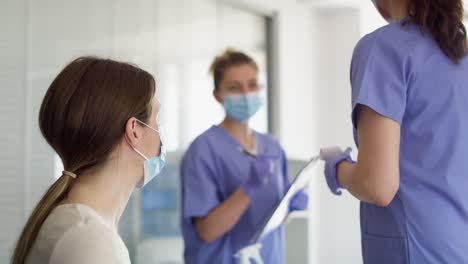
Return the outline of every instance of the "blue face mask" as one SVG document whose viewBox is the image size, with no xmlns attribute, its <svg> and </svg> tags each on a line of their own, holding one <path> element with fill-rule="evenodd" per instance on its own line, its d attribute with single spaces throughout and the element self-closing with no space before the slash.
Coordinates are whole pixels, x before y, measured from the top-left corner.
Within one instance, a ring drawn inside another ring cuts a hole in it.
<svg viewBox="0 0 468 264">
<path fill-rule="evenodd" d="M 160 137 L 160 155 L 155 157 L 147 157 L 135 148 L 133 148 L 139 155 L 145 159 L 144 164 L 144 176 L 142 180 L 138 183 L 137 187 L 142 188 L 149 182 L 153 179 L 158 175 L 159 175 L 165 166 L 166 148 L 163 142 L 164 138 L 162 130 L 160 126 L 156 129 L 137 119 L 137 121 L 154 131 L 158 133 Z"/>
<path fill-rule="evenodd" d="M 245 122 L 249 120 L 254 114 L 256 114 L 262 105 L 262 101 L 259 93 L 257 91 L 252 93 L 244 94 L 235 94 L 225 95 L 223 99 L 224 100 L 223 105 L 227 115 L 234 120 L 238 122 Z"/>
</svg>

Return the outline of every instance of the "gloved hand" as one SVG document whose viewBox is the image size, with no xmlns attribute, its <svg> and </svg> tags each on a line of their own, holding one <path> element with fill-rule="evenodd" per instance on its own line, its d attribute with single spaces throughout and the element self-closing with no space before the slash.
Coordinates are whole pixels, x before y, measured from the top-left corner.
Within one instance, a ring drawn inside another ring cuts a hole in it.
<svg viewBox="0 0 468 264">
<path fill-rule="evenodd" d="M 301 211 L 307 209 L 308 205 L 308 201 L 309 197 L 303 190 L 299 191 L 291 198 L 291 199 L 289 203 L 289 212 L 297 211 Z"/>
<path fill-rule="evenodd" d="M 340 189 L 344 189 L 339 183 L 337 177 L 337 165 L 342 162 L 345 161 L 352 163 L 355 163 L 350 156 L 352 149 L 348 148 L 343 152 L 340 148 L 336 147 L 321 149 L 320 153 L 321 159 L 325 161 L 325 176 L 328 186 L 332 192 L 336 195 L 341 195 L 342 193 Z"/>
<path fill-rule="evenodd" d="M 269 182 L 273 177 L 273 173 L 274 173 L 273 169 L 270 164 L 270 159 L 264 156 L 259 156 L 255 159 L 252 159 L 250 166 L 249 175 L 247 180 L 241 186 L 244 191 L 250 199 L 254 198 L 257 191 L 262 187 L 269 183 Z"/>
</svg>

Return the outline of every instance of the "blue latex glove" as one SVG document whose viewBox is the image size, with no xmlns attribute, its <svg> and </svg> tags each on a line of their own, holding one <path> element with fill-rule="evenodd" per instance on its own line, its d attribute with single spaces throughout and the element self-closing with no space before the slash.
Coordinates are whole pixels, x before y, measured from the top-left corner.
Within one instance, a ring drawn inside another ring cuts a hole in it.
<svg viewBox="0 0 468 264">
<path fill-rule="evenodd" d="M 308 201 L 309 197 L 304 191 L 298 191 L 291 199 L 289 205 L 289 210 L 290 212 L 297 211 L 301 211 L 307 209 L 308 205 Z"/>
<path fill-rule="evenodd" d="M 339 148 L 336 147 L 332 148 L 322 149 L 320 154 L 322 159 L 325 161 L 325 176 L 328 186 L 332 192 L 336 195 L 341 195 L 342 193 L 340 189 L 344 189 L 339 183 L 337 177 L 337 165 L 342 162 L 345 161 L 352 163 L 355 163 L 350 156 L 352 149 L 348 148 L 344 152 Z"/>
<path fill-rule="evenodd" d="M 273 175 L 273 171 L 270 165 L 270 161 L 267 157 L 263 156 L 259 156 L 255 159 L 252 159 L 249 172 L 249 176 L 245 183 L 243 183 L 241 187 L 242 187 L 244 191 L 250 199 L 254 199 L 256 192 L 264 186 L 269 183 L 270 179 L 272 179 Z"/>
</svg>

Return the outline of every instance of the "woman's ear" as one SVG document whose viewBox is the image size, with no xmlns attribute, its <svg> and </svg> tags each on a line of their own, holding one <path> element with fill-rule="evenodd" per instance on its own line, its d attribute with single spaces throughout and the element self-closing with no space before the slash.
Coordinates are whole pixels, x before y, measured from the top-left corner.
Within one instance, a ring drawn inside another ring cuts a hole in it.
<svg viewBox="0 0 468 264">
<path fill-rule="evenodd" d="M 221 94 L 218 89 L 214 89 L 213 92 L 213 94 L 216 100 L 217 101 L 221 104 L 223 104 L 223 99 Z"/>
<path fill-rule="evenodd" d="M 143 132 L 142 127 L 138 125 L 138 122 L 136 118 L 132 117 L 127 122 L 125 126 L 125 136 L 127 141 L 130 145 L 132 147 L 136 147 L 138 143 L 139 140 L 141 140 Z"/>
</svg>

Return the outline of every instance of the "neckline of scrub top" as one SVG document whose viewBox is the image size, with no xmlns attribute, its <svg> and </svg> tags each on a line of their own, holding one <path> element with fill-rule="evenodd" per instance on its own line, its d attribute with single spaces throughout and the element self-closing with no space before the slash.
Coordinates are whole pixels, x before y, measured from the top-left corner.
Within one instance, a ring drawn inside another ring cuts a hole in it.
<svg viewBox="0 0 468 264">
<path fill-rule="evenodd" d="M 109 223 L 96 211 L 90 207 L 86 205 L 79 203 L 70 203 L 68 204 L 61 204 L 55 207 L 55 209 L 63 208 L 63 209 L 67 208 L 71 208 L 75 207 L 76 210 L 81 211 L 79 210 L 85 211 L 92 215 L 102 224 L 107 228 L 113 232 L 116 233 L 116 232 L 110 223 Z"/>
<path fill-rule="evenodd" d="M 225 129 L 218 125 L 213 125 L 214 129 L 215 128 L 223 134 L 224 134 L 226 138 L 238 148 L 240 148 L 240 151 L 244 150 L 244 147 Z M 257 132 L 255 130 L 251 129 L 254 135 L 255 139 L 255 146 L 254 153 L 255 151 L 257 155 L 261 153 L 260 149 L 261 145 L 259 141 L 259 137 Z M 249 151 L 250 150 L 246 149 L 245 150 Z"/>
<path fill-rule="evenodd" d="M 411 22 L 411 17 L 409 16 L 408 16 L 401 18 L 402 19 L 392 21 L 389 23 L 388 24 L 401 23 Z"/>
</svg>

